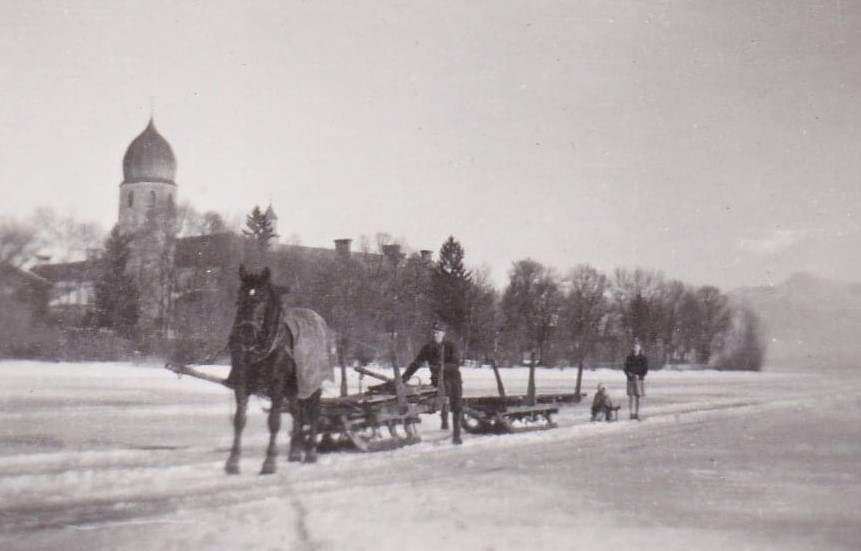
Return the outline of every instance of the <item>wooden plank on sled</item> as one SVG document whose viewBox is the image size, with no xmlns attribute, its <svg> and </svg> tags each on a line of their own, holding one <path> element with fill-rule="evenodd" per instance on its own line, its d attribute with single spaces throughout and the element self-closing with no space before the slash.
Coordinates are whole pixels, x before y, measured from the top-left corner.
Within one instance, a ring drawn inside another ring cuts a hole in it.
<svg viewBox="0 0 861 551">
<path fill-rule="evenodd" d="M 586 394 L 570 393 L 562 393 L 558 394 L 537 395 L 536 402 L 542 404 L 549 403 L 566 404 L 579 403 L 581 399 Z"/>
<path fill-rule="evenodd" d="M 506 408 L 503 413 L 509 416 L 532 414 L 545 414 L 549 413 L 553 414 L 558 413 L 558 407 L 551 405 L 545 405 L 537 404 L 533 405 L 512 406 Z"/>
</svg>

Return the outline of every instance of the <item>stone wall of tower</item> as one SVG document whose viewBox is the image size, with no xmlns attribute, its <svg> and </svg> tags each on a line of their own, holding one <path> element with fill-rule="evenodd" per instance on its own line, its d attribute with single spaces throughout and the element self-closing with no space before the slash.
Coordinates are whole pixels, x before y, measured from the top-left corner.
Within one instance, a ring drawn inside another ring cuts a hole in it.
<svg viewBox="0 0 861 551">
<path fill-rule="evenodd" d="M 134 236 L 131 242 L 131 253 L 127 267 L 128 272 L 136 281 L 139 291 L 139 327 L 144 334 L 161 335 L 165 330 L 170 309 L 171 294 L 174 277 L 174 260 L 177 225 L 175 202 L 176 186 L 162 183 L 139 182 L 135 183 L 125 183 L 120 186 L 120 208 L 119 223 L 121 231 Z"/>
<path fill-rule="evenodd" d="M 163 208 L 170 204 L 176 205 L 176 196 L 177 186 L 172 184 L 157 182 L 143 182 L 127 183 L 120 184 L 118 219 L 120 230 L 124 233 L 136 232 L 146 225 L 150 208 Z"/>
</svg>

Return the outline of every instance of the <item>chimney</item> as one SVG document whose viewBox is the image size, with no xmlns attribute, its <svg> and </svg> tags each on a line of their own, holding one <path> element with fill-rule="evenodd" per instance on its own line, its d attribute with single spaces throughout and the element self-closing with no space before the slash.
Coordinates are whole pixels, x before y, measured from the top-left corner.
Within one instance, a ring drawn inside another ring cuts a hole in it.
<svg viewBox="0 0 861 551">
<path fill-rule="evenodd" d="M 397 267 L 399 264 L 402 256 L 401 251 L 401 246 L 397 244 L 388 244 L 382 246 L 382 251 L 387 265 L 393 267 Z"/>
<path fill-rule="evenodd" d="M 337 258 L 345 260 L 350 258 L 351 250 L 351 243 L 352 239 L 343 238 L 345 239 L 338 239 L 334 240 L 336 253 Z"/>
<path fill-rule="evenodd" d="M 427 262 L 432 262 L 433 258 L 432 260 L 433 251 L 429 250 L 421 250 L 420 253 L 421 260 Z"/>
</svg>

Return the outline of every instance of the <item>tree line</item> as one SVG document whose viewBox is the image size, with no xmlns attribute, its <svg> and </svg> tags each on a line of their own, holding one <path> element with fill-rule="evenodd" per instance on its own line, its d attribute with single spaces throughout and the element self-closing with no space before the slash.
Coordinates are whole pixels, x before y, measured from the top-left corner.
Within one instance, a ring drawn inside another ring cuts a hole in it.
<svg viewBox="0 0 861 551">
<path fill-rule="evenodd" d="M 252 269 L 268 264 L 284 289 L 287 304 L 315 308 L 337 333 L 339 354 L 343 362 L 392 362 L 404 365 L 427 338 L 432 320 L 444 321 L 466 358 L 480 363 L 594 366 L 618 365 L 635 338 L 642 342 L 655 366 L 685 363 L 732 369 L 760 370 L 766 350 L 757 315 L 713 286 L 696 286 L 666 278 L 662 273 L 638 268 L 617 268 L 609 275 L 583 263 L 561 274 L 533 259 L 520 259 L 511 265 L 506 286 L 500 291 L 491 284 L 488 269 L 468 269 L 464 247 L 453 235 L 442 242 L 434 261 L 427 253 L 415 252 L 385 233 L 364 240 L 350 254 L 273 245 L 277 234 L 263 211 L 255 207 L 238 230 L 214 212 L 200 214 L 187 205 L 178 208 L 178 235 L 231 235 L 219 249 L 219 266 L 190 266 L 183 276 L 186 291 L 170 305 L 166 326 L 189 359 L 222 347 L 231 324 L 238 281 L 235 270 L 243 261 Z M 115 229 L 106 240 L 95 283 L 95 309 L 88 323 L 95 329 L 110 330 L 130 341 L 141 340 L 137 332 L 140 292 L 126 270 L 131 239 Z M 37 252 L 36 229 L 6 222 L 0 226 L 0 262 L 22 265 Z M 77 230 L 91 242 L 90 231 Z"/>
<path fill-rule="evenodd" d="M 657 367 L 668 364 L 696 364 L 728 369 L 759 370 L 766 351 L 757 314 L 712 286 L 695 286 L 666 278 L 662 273 L 638 268 L 617 268 L 609 276 L 586 264 L 575 266 L 562 275 L 530 258 L 513 262 L 505 288 L 500 293 L 492 286 L 487 270 L 467 270 L 463 245 L 451 235 L 441 246 L 434 262 L 419 254 L 403 254 L 404 244 L 392 245 L 390 236 L 378 235 L 376 255 L 368 255 L 367 249 L 357 257 L 288 258 L 278 267 L 293 287 L 293 303 L 318 309 L 339 332 L 345 354 L 360 362 L 388 353 L 392 361 L 410 359 L 427 338 L 431 320 L 443 321 L 462 348 L 464 357 L 479 362 L 494 361 L 508 366 L 523 363 L 546 366 L 567 365 L 618 365 L 636 338 L 644 345 Z"/>
</svg>

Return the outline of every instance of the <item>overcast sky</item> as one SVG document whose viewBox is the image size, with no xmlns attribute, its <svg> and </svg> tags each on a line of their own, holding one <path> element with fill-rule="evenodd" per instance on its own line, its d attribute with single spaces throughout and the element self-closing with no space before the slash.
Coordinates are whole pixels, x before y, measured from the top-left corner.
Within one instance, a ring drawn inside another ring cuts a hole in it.
<svg viewBox="0 0 861 551">
<path fill-rule="evenodd" d="M 692 283 L 732 287 L 777 282 L 798 269 L 861 282 L 861 6 L 848 0 L 596 1 L 496 0 L 156 2 L 6 0 L 0 4 L 0 216 L 21 216 L 46 205 L 109 228 L 116 220 L 124 148 L 146 125 L 154 104 L 156 126 L 172 145 L 178 161 L 179 196 L 199 209 L 239 215 L 273 199 L 282 235 L 298 234 L 305 245 L 330 246 L 335 238 L 391 233 L 413 249 L 437 249 L 450 233 L 463 243 L 470 265 L 487 265 L 501 284 L 513 261 L 529 256 L 563 272 L 581 262 L 609 271 L 615 266 L 643 266 Z"/>
</svg>

